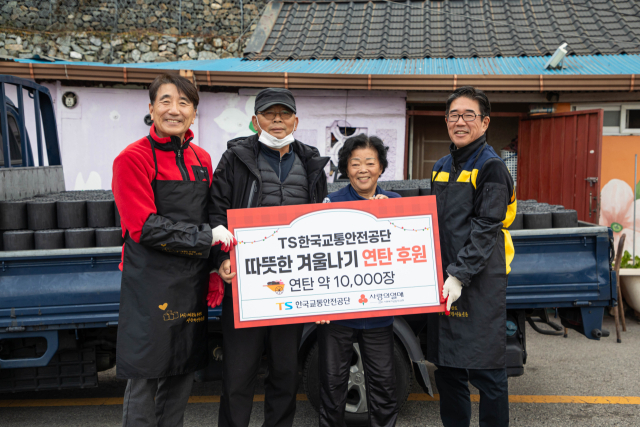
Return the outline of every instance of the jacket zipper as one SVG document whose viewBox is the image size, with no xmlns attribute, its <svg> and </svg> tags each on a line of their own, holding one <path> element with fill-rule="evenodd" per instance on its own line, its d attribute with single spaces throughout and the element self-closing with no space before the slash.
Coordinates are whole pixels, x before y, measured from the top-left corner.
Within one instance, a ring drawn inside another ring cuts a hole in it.
<svg viewBox="0 0 640 427">
<path fill-rule="evenodd" d="M 184 181 L 190 181 L 190 178 L 186 169 L 186 166 L 184 162 L 184 158 L 182 155 L 182 150 L 180 147 L 177 152 L 176 158 L 176 162 L 181 174 Z"/>
<path fill-rule="evenodd" d="M 240 156 L 235 153 L 234 154 L 247 168 L 256 178 L 256 179 L 257 180 L 252 183 L 252 192 L 254 192 L 258 193 L 257 183 L 260 181 L 260 176 L 253 171 L 249 166 Z M 248 208 L 252 207 L 253 194 L 250 193 L 249 201 L 248 204 Z"/>
<path fill-rule="evenodd" d="M 309 187 L 309 189 L 311 196 L 311 203 L 316 203 L 316 197 L 317 195 L 315 189 L 315 185 L 319 179 L 320 173 L 324 173 L 323 168 L 321 168 L 319 172 L 316 175 L 316 176 L 313 181 Z"/>
<path fill-rule="evenodd" d="M 256 187 L 257 181 L 253 181 L 250 192 L 249 201 L 247 207 L 247 208 L 251 208 L 254 195 L 255 192 L 257 192 L 257 188 Z"/>
</svg>

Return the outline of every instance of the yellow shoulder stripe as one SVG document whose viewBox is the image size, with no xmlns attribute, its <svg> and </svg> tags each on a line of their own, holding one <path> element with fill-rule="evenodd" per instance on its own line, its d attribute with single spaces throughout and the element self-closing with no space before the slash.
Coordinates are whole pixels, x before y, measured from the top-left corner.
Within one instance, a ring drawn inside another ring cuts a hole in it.
<svg viewBox="0 0 640 427">
<path fill-rule="evenodd" d="M 507 276 L 510 273 L 511 269 L 510 265 L 514 257 L 515 253 L 514 247 L 511 236 L 509 231 L 503 229 L 504 237 L 505 241 L 504 242 L 505 251 L 506 271 Z"/>
<path fill-rule="evenodd" d="M 517 212 L 517 200 L 513 200 L 513 202 L 509 204 L 507 208 L 507 212 L 505 218 L 502 222 L 503 222 L 503 226 L 504 228 L 508 228 L 513 222 L 515 218 L 515 216 Z"/>
<path fill-rule="evenodd" d="M 432 175 L 432 180 L 435 179 L 435 181 L 440 182 L 448 182 L 449 180 L 449 173 L 447 172 L 440 172 L 438 173 L 434 171 Z M 437 174 L 437 178 L 436 176 Z"/>
<path fill-rule="evenodd" d="M 457 182 L 469 182 L 469 179 L 475 188 L 476 188 L 476 183 L 477 177 L 479 170 L 477 169 L 472 169 L 474 170 L 470 171 L 463 170 L 460 174 L 457 180 Z"/>
</svg>

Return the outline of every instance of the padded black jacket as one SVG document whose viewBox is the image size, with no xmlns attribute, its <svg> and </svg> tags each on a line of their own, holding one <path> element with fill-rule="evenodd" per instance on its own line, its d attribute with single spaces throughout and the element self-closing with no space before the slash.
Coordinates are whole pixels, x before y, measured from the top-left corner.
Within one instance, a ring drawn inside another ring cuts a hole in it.
<svg viewBox="0 0 640 427">
<path fill-rule="evenodd" d="M 237 138 L 227 142 L 228 149 L 223 154 L 214 172 L 210 189 L 211 201 L 209 215 L 210 224 L 212 229 L 219 225 L 223 225 L 228 228 L 227 219 L 227 209 L 234 209 L 259 207 L 262 199 L 262 180 L 258 166 L 258 158 L 260 147 L 257 133 L 247 138 Z M 304 165 L 307 173 L 310 203 L 321 203 L 328 194 L 326 177 L 324 168 L 329 161 L 329 157 L 321 157 L 318 150 L 295 139 L 291 146 Z M 224 260 L 229 259 L 229 254 L 221 251 L 219 246 L 213 246 L 212 251 L 212 269 L 218 269 Z"/>
</svg>

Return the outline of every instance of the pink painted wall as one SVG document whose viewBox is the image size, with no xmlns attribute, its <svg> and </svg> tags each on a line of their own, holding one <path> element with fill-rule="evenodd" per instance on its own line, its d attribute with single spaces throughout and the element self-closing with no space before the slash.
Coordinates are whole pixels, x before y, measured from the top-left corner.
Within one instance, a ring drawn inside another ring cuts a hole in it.
<svg viewBox="0 0 640 427">
<path fill-rule="evenodd" d="M 148 111 L 148 90 L 104 88 L 69 87 L 58 84 L 48 84 L 54 101 L 67 190 L 94 189 L 109 189 L 111 185 L 113 160 L 127 145 L 148 134 L 149 128 L 143 120 Z M 332 149 L 327 142 L 338 126 L 344 126 L 344 120 L 351 126 L 381 137 L 389 147 L 389 167 L 381 179 L 403 179 L 405 128 L 406 92 L 334 91 L 293 91 L 297 102 L 299 126 L 295 134 L 296 138 L 319 149 L 322 155 L 332 155 Z M 201 92 L 197 119 L 192 128 L 195 134 L 194 141 L 209 152 L 215 165 L 226 148 L 226 142 L 237 136 L 249 136 L 252 132 L 249 127 L 257 90 L 240 90 L 238 94 Z M 76 108 L 70 109 L 62 105 L 62 94 L 71 90 L 79 97 Z M 35 123 L 27 124 L 27 130 L 35 142 Z"/>
</svg>

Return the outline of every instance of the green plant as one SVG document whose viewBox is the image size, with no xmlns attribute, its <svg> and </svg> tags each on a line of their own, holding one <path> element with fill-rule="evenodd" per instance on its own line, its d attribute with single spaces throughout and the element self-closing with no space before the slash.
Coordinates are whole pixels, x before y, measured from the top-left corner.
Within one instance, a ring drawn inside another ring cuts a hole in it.
<svg viewBox="0 0 640 427">
<path fill-rule="evenodd" d="M 625 251 L 622 257 L 620 265 L 620 268 L 633 268 L 640 269 L 640 258 L 639 256 L 635 256 L 635 262 L 631 262 L 632 258 L 631 254 L 627 251 Z"/>
</svg>

